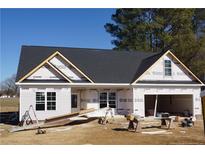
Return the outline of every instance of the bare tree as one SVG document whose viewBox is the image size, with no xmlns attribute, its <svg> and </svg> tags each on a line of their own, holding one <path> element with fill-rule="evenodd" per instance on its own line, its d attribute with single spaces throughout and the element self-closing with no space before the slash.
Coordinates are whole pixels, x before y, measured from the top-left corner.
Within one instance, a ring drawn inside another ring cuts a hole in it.
<svg viewBox="0 0 205 154">
<path fill-rule="evenodd" d="M 10 96 L 14 96 L 18 95 L 18 87 L 15 83 L 16 76 L 15 74 L 13 75 L 12 76 L 8 78 L 4 81 L 1 83 L 1 93 L 3 93 L 5 95 Z"/>
</svg>

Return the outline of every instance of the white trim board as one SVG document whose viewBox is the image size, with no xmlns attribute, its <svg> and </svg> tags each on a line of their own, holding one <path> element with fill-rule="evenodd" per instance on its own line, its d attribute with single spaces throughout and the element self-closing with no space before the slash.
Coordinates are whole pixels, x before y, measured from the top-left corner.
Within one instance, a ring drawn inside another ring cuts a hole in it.
<svg viewBox="0 0 205 154">
<path fill-rule="evenodd" d="M 18 83 L 17 81 L 16 85 L 60 85 L 71 86 L 75 87 L 74 86 L 78 87 L 81 86 L 86 86 L 84 87 L 88 86 L 92 87 L 99 86 L 114 86 L 112 87 L 119 86 L 135 87 L 142 86 L 174 86 L 176 87 L 181 86 L 185 87 L 183 86 L 203 86 L 200 84 L 133 84 L 135 85 L 124 83 L 115 84 L 113 83 Z"/>
</svg>

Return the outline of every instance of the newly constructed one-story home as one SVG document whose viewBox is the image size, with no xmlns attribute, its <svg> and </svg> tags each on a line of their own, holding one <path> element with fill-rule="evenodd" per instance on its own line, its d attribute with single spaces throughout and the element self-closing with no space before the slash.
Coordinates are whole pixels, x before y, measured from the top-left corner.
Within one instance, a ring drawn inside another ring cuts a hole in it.
<svg viewBox="0 0 205 154">
<path fill-rule="evenodd" d="M 193 116 L 200 115 L 202 111 L 200 93 L 203 82 L 187 68 L 170 50 L 158 53 L 148 52 L 142 52 L 116 51 L 104 49 L 68 48 L 62 47 L 26 46 L 22 46 L 16 81 L 16 84 L 20 86 L 20 119 L 31 104 L 34 108 L 38 119 L 43 120 L 48 117 L 57 116 L 85 109 L 93 108 L 98 109 L 106 107 L 112 107 L 116 114 L 123 114 L 134 113 L 141 116 L 156 116 L 163 112 L 167 112 L 171 115 Z"/>
</svg>

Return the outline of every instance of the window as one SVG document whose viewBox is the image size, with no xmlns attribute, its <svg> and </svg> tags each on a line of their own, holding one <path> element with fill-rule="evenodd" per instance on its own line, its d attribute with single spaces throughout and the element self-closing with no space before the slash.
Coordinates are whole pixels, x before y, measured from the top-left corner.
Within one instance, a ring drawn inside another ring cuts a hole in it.
<svg viewBox="0 0 205 154">
<path fill-rule="evenodd" d="M 108 104 L 109 102 L 109 107 L 114 108 L 116 108 L 116 93 L 112 92 L 110 94 L 109 92 L 108 102 L 109 100 Z"/>
<path fill-rule="evenodd" d="M 56 110 L 56 92 L 47 92 L 47 110 Z"/>
<path fill-rule="evenodd" d="M 165 60 L 164 63 L 165 76 L 171 76 L 172 75 L 171 62 L 170 60 Z"/>
<path fill-rule="evenodd" d="M 40 111 L 45 110 L 45 93 L 43 92 L 36 92 L 36 110 Z"/>
<path fill-rule="evenodd" d="M 101 93 L 100 94 L 100 108 L 108 107 L 107 106 L 107 93 L 105 92 Z"/>
<path fill-rule="evenodd" d="M 100 95 L 100 108 L 108 107 L 115 108 L 116 108 L 116 93 L 114 92 L 101 92 Z"/>
<path fill-rule="evenodd" d="M 73 108 L 77 108 L 77 95 L 76 94 L 72 94 L 71 97 L 71 107 Z"/>
</svg>

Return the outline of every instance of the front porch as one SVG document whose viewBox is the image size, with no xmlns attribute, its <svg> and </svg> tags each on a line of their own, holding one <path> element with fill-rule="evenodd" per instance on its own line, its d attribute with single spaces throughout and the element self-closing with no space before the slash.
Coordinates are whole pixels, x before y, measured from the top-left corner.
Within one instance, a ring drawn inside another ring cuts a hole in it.
<svg viewBox="0 0 205 154">
<path fill-rule="evenodd" d="M 133 112 L 133 98 L 132 89 L 126 88 L 103 88 L 105 87 L 99 88 L 95 88 L 76 87 L 72 87 L 71 90 L 71 112 L 76 112 L 82 110 L 93 108 L 98 110 L 99 109 L 107 107 L 113 108 L 114 114 L 117 115 L 117 114 L 124 115 L 128 114 Z"/>
</svg>

